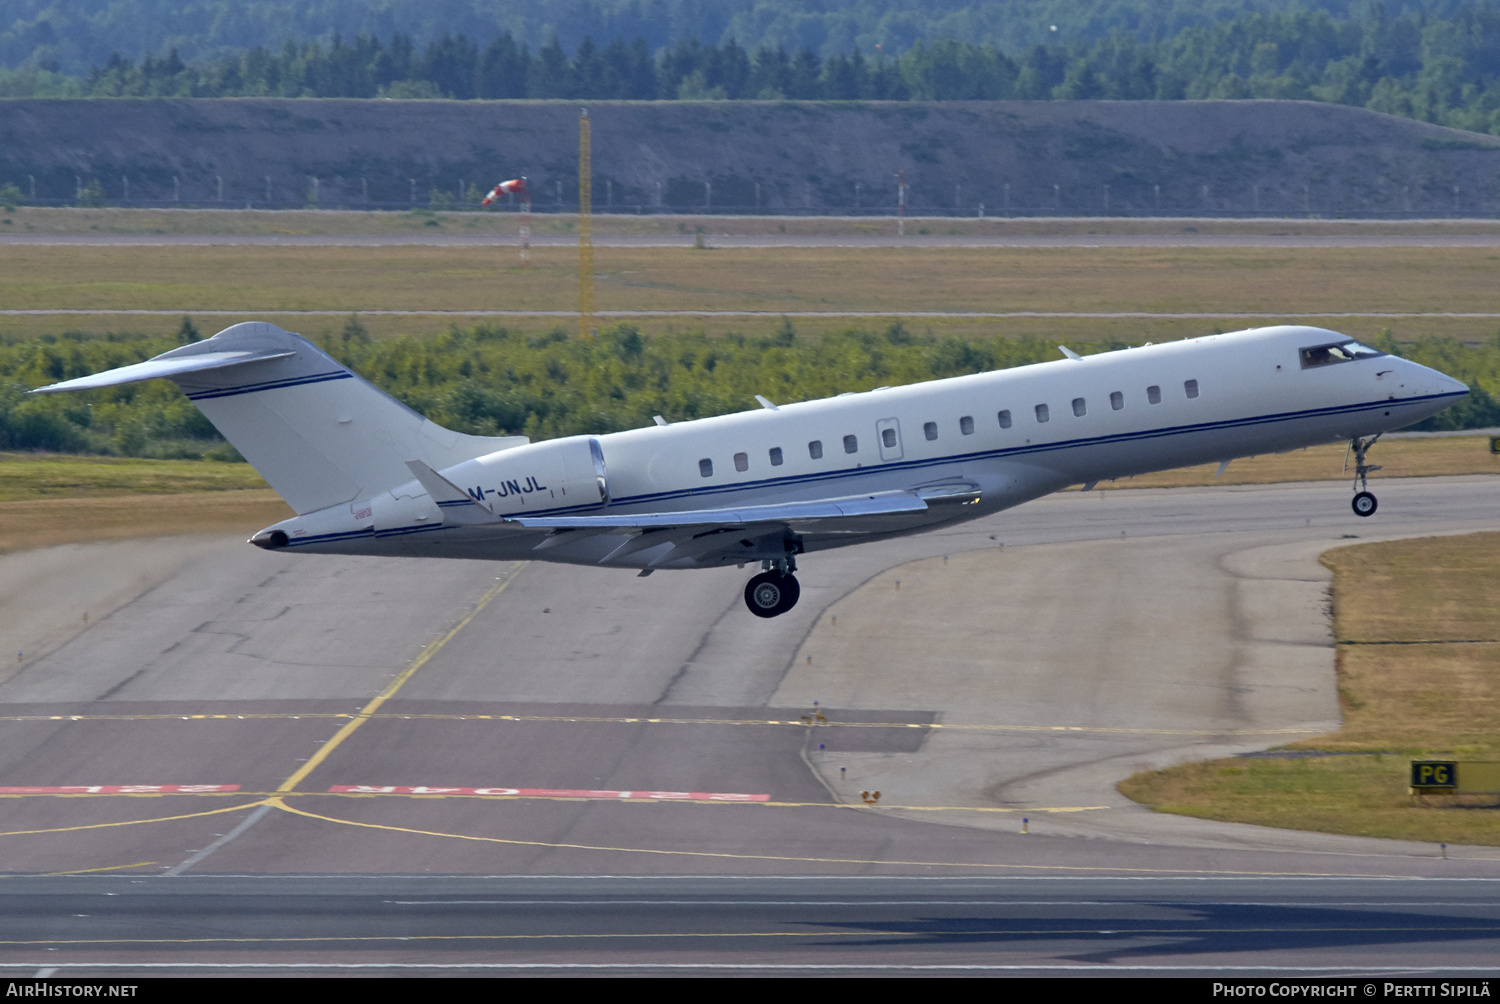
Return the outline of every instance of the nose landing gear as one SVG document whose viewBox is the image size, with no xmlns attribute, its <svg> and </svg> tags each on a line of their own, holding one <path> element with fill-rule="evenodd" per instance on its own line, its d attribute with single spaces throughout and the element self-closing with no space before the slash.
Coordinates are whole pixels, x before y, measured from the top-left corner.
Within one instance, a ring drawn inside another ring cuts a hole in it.
<svg viewBox="0 0 1500 1004">
<path fill-rule="evenodd" d="M 1367 475 L 1382 468 L 1377 465 L 1369 465 L 1365 462 L 1367 450 L 1380 438 L 1380 433 L 1368 440 L 1361 440 L 1358 436 L 1351 439 L 1346 455 L 1345 472 L 1348 468 L 1348 452 L 1352 452 L 1355 458 L 1355 484 L 1359 489 L 1352 499 L 1352 509 L 1357 516 L 1368 517 L 1375 513 L 1378 505 L 1376 497 L 1368 490 Z"/>
<path fill-rule="evenodd" d="M 800 586 L 794 575 L 796 565 L 790 557 L 763 562 L 767 569 L 747 582 L 744 594 L 746 604 L 752 614 L 764 618 L 779 616 L 793 608 L 800 597 Z"/>
</svg>

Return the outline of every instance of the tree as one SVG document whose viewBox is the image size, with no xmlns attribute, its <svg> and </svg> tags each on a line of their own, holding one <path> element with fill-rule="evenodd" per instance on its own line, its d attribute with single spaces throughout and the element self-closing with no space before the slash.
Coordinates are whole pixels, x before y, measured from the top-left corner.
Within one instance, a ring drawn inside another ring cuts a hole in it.
<svg viewBox="0 0 1500 1004">
<path fill-rule="evenodd" d="M 546 47 L 540 50 L 536 59 L 529 68 L 530 76 L 528 81 L 527 96 L 533 98 L 566 98 L 574 96 L 574 83 L 571 65 L 555 35 Z"/>
<path fill-rule="evenodd" d="M 479 65 L 478 51 L 465 35 L 461 34 L 455 37 L 445 35 L 438 41 L 431 43 L 424 58 L 421 73 L 422 78 L 432 82 L 445 96 L 458 99 L 471 99 L 475 97 Z"/>
<path fill-rule="evenodd" d="M 492 41 L 485 49 L 480 60 L 479 76 L 477 88 L 479 98 L 510 99 L 527 97 L 527 80 L 532 61 L 529 51 L 525 46 L 518 47 L 510 33 L 506 32 Z"/>
</svg>

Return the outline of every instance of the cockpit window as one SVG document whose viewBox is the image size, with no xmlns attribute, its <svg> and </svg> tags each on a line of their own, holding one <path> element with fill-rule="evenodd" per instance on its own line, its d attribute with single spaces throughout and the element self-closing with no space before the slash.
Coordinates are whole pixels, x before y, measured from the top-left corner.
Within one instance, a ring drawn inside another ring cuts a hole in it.
<svg viewBox="0 0 1500 1004">
<path fill-rule="evenodd" d="M 1385 355 L 1385 353 L 1358 342 L 1350 340 L 1336 343 L 1304 348 L 1300 350 L 1301 364 L 1302 368 L 1311 368 Z"/>
</svg>

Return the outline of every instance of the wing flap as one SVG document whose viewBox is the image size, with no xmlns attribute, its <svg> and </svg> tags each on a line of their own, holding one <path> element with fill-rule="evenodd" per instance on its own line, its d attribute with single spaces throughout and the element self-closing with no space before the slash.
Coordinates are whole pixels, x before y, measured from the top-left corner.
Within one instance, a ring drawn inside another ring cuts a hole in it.
<svg viewBox="0 0 1500 1004">
<path fill-rule="evenodd" d="M 922 513 L 930 507 L 925 500 L 912 492 L 897 491 L 823 500 L 658 513 L 612 514 L 566 517 L 510 517 L 506 521 L 526 528 L 623 532 L 702 527 L 740 527 L 761 524 L 781 524 L 794 525 L 835 520 Z"/>
</svg>

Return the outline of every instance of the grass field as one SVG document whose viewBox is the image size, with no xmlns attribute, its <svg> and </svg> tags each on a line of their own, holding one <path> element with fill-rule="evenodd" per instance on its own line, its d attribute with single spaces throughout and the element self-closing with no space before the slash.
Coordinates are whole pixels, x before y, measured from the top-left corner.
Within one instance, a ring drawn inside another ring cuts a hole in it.
<svg viewBox="0 0 1500 1004">
<path fill-rule="evenodd" d="M 1328 552 L 1323 561 L 1334 570 L 1334 621 L 1343 728 L 1333 733 L 1289 745 L 1288 750 L 1343 755 L 1266 759 L 1233 758 L 1138 774 L 1119 785 L 1123 793 L 1156 809 L 1201 817 L 1291 828 L 1451 843 L 1500 844 L 1500 812 L 1494 809 L 1413 807 L 1406 792 L 1410 757 L 1500 759 L 1500 623 L 1494 616 L 1495 599 L 1500 596 L 1500 531 L 1481 534 L 1357 545 Z"/>
<path fill-rule="evenodd" d="M 51 500 L 0 502 L 0 553 L 91 541 L 201 533 L 233 533 L 245 535 L 294 515 L 288 506 L 269 488 L 204 492 L 76 498 L 63 502 Z"/>
<path fill-rule="evenodd" d="M 0 553 L 87 541 L 201 532 L 250 532 L 293 515 L 291 511 L 248 464 L 107 457 L 0 453 Z"/>
<path fill-rule="evenodd" d="M 0 452 L 0 502 L 39 501 L 53 499 L 60 501 L 127 495 L 176 495 L 203 492 L 267 489 L 265 482 L 249 464 L 183 460 L 159 460 L 115 457 Z"/>
<path fill-rule="evenodd" d="M 1494 281 L 1500 249 L 1378 247 L 1349 249 L 1227 248 L 781 248 L 694 249 L 690 248 L 596 248 L 596 309 L 650 311 L 985 311 L 1314 312 L 1318 311 L 1465 312 L 1497 310 Z M 0 299 L 8 309 L 303 310 L 576 310 L 576 253 L 565 247 L 533 248 L 533 269 L 521 269 L 514 248 L 411 246 L 351 247 L 175 246 L 152 247 L 0 245 Z"/>
<path fill-rule="evenodd" d="M 442 212 L 404 211 L 152 209 L 20 207 L 0 214 L 2 232 L 58 234 L 128 234 L 394 235 L 427 232 L 517 234 L 519 218 L 513 211 Z M 908 234 L 925 230 L 935 234 L 1034 236 L 1106 234 L 1175 234 L 1179 233 L 1277 235 L 1383 234 L 1500 234 L 1500 221 L 1480 219 L 1464 220 L 1215 219 L 1191 218 L 1011 218 L 991 217 L 908 217 Z M 754 216 L 613 213 L 597 204 L 593 219 L 596 233 L 630 235 L 693 234 L 701 227 L 708 234 L 761 235 L 774 234 L 836 236 L 896 232 L 896 221 L 892 217 Z M 539 202 L 534 206 L 533 231 L 540 234 L 576 234 L 576 214 L 552 212 L 550 205 Z"/>
<path fill-rule="evenodd" d="M 757 311 L 761 318 L 661 317 L 637 321 L 645 332 L 683 328 L 752 334 L 778 326 L 783 312 L 1136 312 L 1209 314 L 1197 318 L 922 318 L 910 326 L 939 333 L 1035 334 L 1064 341 L 1161 340 L 1274 322 L 1276 318 L 1339 313 L 1463 314 L 1495 312 L 1500 250 L 1487 248 L 921 248 L 597 248 L 595 307 L 597 311 Z M 172 312 L 173 316 L 0 316 L 0 336 L 21 337 L 42 332 L 175 329 L 177 312 L 228 311 L 239 315 L 199 319 L 209 332 L 244 317 L 270 318 L 309 335 L 338 328 L 345 313 L 380 311 L 572 311 L 577 309 L 576 254 L 568 247 L 533 248 L 534 268 L 521 269 L 514 248 L 407 246 L 368 247 L 0 246 L 0 302 L 7 310 Z M 1360 338 L 1390 327 L 1399 339 L 1438 333 L 1468 339 L 1490 338 L 1500 325 L 1494 318 L 1330 316 L 1323 323 Z M 475 320 L 465 316 L 382 316 L 364 314 L 373 334 L 421 333 Z M 887 320 L 832 317 L 794 321 L 807 334 L 857 323 L 880 328 Z M 531 317 L 496 321 L 525 328 L 568 327 L 572 318 Z M 276 317 L 283 311 L 329 311 L 327 317 Z M 1269 319 L 1212 318 L 1240 312 L 1271 314 Z"/>
</svg>

